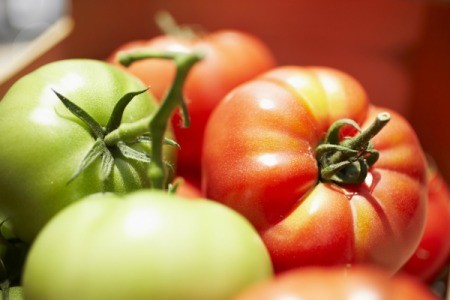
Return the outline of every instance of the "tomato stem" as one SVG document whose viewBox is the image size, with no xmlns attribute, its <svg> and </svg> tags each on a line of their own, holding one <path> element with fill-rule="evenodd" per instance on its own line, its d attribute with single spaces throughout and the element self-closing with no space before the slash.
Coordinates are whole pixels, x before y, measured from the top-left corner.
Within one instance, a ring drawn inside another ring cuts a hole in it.
<svg viewBox="0 0 450 300">
<path fill-rule="evenodd" d="M 193 39 L 198 36 L 197 31 L 190 26 L 182 25 L 178 24 L 171 14 L 164 10 L 157 12 L 155 16 L 155 21 L 160 30 L 165 34 L 175 36 L 181 37 L 187 39 Z"/>
<path fill-rule="evenodd" d="M 323 143 L 316 148 L 316 155 L 320 168 L 320 179 L 325 182 L 333 182 L 341 185 L 352 184 L 359 184 L 363 183 L 367 175 L 368 169 L 378 160 L 379 154 L 372 146 L 371 139 L 380 132 L 383 127 L 390 121 L 390 116 L 387 112 L 378 114 L 374 122 L 367 128 L 363 132 L 353 120 L 339 120 L 332 125 L 329 130 Z M 361 133 L 351 138 L 339 139 L 339 133 L 341 128 L 349 124 Z"/>
<path fill-rule="evenodd" d="M 109 134 L 105 139 L 107 145 L 115 143 L 121 140 L 127 139 L 131 140 L 149 131 L 152 139 L 151 156 L 151 160 L 148 173 L 153 188 L 158 189 L 166 189 L 168 185 L 168 172 L 167 167 L 163 159 L 163 153 L 162 149 L 165 142 L 165 138 L 164 134 L 167 128 L 170 119 L 174 111 L 177 107 L 181 107 L 185 126 L 189 126 L 189 117 L 183 95 L 183 91 L 184 83 L 190 70 L 196 62 L 202 59 L 202 55 L 195 53 L 177 53 L 148 51 L 142 50 L 143 51 L 123 52 L 118 54 L 118 58 L 119 62 L 126 66 L 141 59 L 158 58 L 173 60 L 177 68 L 177 71 L 173 82 L 163 98 L 161 105 L 154 115 L 150 116 L 135 123 L 125 124 Z"/>
<path fill-rule="evenodd" d="M 386 112 L 377 115 L 374 122 L 365 130 L 358 135 L 353 138 L 343 140 L 342 145 L 354 149 L 360 149 L 370 142 L 370 140 L 378 134 L 381 130 L 390 120 L 390 114 Z"/>
<path fill-rule="evenodd" d="M 105 136 L 104 141 L 107 146 L 112 146 L 116 145 L 120 141 L 128 142 L 133 141 L 145 134 L 149 132 L 148 125 L 153 117 L 151 114 L 150 116 L 143 118 L 131 123 L 125 123 L 121 124 L 118 128 L 112 131 Z"/>
</svg>

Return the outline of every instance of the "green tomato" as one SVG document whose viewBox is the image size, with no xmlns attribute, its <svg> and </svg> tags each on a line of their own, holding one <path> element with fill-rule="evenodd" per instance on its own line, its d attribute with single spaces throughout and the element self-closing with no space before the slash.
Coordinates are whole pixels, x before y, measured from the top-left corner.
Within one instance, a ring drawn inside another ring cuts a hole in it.
<svg viewBox="0 0 450 300">
<path fill-rule="evenodd" d="M 246 219 L 226 206 L 207 200 L 192 200 L 166 194 L 160 191 L 141 190 L 124 196 L 109 194 L 96 194 L 77 202 L 60 212 L 45 226 L 31 247 L 24 269 L 23 283 L 25 298 L 31 300 L 68 300 L 75 299 L 92 300 L 96 299 L 123 300 L 157 299 L 162 300 L 227 300 L 250 285 L 273 276 L 270 257 L 259 235 Z"/>
<path fill-rule="evenodd" d="M 115 146 L 109 149 L 113 159 L 113 165 L 109 176 L 104 181 L 99 175 L 102 165 L 100 156 L 73 180 L 71 179 L 86 156 L 93 147 L 96 138 L 90 128 L 65 107 L 54 91 L 59 93 L 84 110 L 100 125 L 104 128 L 107 124 L 114 107 L 121 97 L 128 93 L 146 89 L 141 81 L 110 64 L 94 60 L 73 59 L 54 62 L 46 65 L 19 79 L 10 89 L 0 103 L 0 209 L 10 220 L 17 236 L 24 241 L 31 242 L 42 227 L 54 214 L 69 204 L 89 194 L 107 191 L 123 193 L 149 186 L 149 181 L 146 175 L 148 163 L 135 161 L 126 157 Z M 152 114 L 156 108 L 156 102 L 147 91 L 134 97 L 125 110 L 122 119 L 122 123 L 134 122 Z M 149 146 L 138 144 L 131 146 L 142 151 L 149 151 Z M 165 159 L 173 162 L 175 158 L 174 152 L 169 149 Z"/>
</svg>

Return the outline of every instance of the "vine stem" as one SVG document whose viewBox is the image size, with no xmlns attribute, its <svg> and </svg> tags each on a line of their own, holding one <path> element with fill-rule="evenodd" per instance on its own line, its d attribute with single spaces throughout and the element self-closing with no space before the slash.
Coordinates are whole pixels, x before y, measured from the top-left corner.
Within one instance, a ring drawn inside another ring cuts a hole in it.
<svg viewBox="0 0 450 300">
<path fill-rule="evenodd" d="M 151 158 L 148 174 L 153 188 L 158 189 L 164 189 L 167 187 L 168 171 L 163 159 L 163 155 L 164 135 L 171 117 L 174 111 L 177 107 L 181 107 L 185 122 L 185 126 L 189 126 L 189 117 L 183 95 L 183 87 L 190 70 L 195 64 L 203 58 L 203 54 L 195 53 L 156 52 L 152 51 L 140 50 L 139 51 L 123 52 L 118 54 L 118 60 L 123 66 L 128 66 L 134 62 L 144 59 L 156 58 L 173 60 L 176 66 L 176 72 L 174 80 L 163 98 L 161 104 L 156 113 L 133 123 L 124 124 L 107 135 L 104 140 L 108 146 L 114 145 L 121 141 L 130 141 L 149 131 L 152 137 Z"/>
</svg>

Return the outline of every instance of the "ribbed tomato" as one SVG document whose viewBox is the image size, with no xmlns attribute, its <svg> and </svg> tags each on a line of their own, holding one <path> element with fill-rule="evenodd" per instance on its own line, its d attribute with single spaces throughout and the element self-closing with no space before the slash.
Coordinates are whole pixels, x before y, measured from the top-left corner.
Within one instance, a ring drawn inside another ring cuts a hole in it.
<svg viewBox="0 0 450 300">
<path fill-rule="evenodd" d="M 429 172 L 428 206 L 427 213 L 425 230 L 419 245 L 414 254 L 402 268 L 403 271 L 420 278 L 424 281 L 432 281 L 445 266 L 448 261 L 450 253 L 450 191 L 446 183 L 439 172 L 436 168 L 431 168 Z"/>
<path fill-rule="evenodd" d="M 206 128 L 203 152 L 203 191 L 208 198 L 224 203 L 246 216 L 258 229 L 270 252 L 277 271 L 308 265 L 375 263 L 396 272 L 413 253 L 419 242 L 424 226 L 426 206 L 426 165 L 423 152 L 415 133 L 406 120 L 396 113 L 371 105 L 363 88 L 354 78 L 338 70 L 319 67 L 292 67 L 276 68 L 231 91 L 212 114 Z"/>
<path fill-rule="evenodd" d="M 399 274 L 392 276 L 385 270 L 371 266 L 360 266 L 349 269 L 340 267 L 328 268 L 330 267 L 316 267 L 302 268 L 281 274 L 277 278 L 265 281 L 246 290 L 232 300 L 284 300 L 288 299 L 305 300 L 345 300 L 354 299 L 367 300 L 371 299 L 388 300 L 437 300 L 437 296 L 432 293 L 426 286 L 422 284 L 414 277 L 403 274 Z"/>
</svg>

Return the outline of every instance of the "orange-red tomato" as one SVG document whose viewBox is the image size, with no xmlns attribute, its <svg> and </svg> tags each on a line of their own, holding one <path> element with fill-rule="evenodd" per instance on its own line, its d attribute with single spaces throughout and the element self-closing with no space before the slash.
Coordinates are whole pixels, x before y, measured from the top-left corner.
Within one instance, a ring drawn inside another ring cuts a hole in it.
<svg viewBox="0 0 450 300">
<path fill-rule="evenodd" d="M 431 169 L 429 174 L 428 197 L 428 207 L 426 220 L 426 224 L 423 236 L 417 249 L 413 255 L 402 269 L 405 272 L 418 277 L 427 282 L 433 280 L 434 278 L 445 265 L 449 258 L 450 252 L 450 191 L 446 183 L 437 169 Z"/>
<path fill-rule="evenodd" d="M 256 37 L 246 33 L 232 30 L 222 30 L 194 38 L 188 38 L 170 35 L 163 35 L 148 40 L 134 41 L 124 45 L 114 52 L 139 50 L 168 51 L 179 51 L 184 52 L 197 51 L 205 54 L 205 58 L 192 69 L 186 81 L 184 94 L 186 99 L 191 121 L 190 128 L 182 128 L 180 115 L 175 115 L 173 121 L 176 138 L 182 149 L 179 153 L 178 164 L 178 174 L 200 177 L 200 162 L 204 128 L 211 112 L 220 100 L 233 88 L 242 83 L 271 68 L 275 65 L 275 59 L 266 45 Z M 151 92 L 160 100 L 174 77 L 175 68 L 172 62 L 158 59 L 150 59 L 136 62 L 130 65 L 127 70 L 138 77 L 149 87 Z M 111 59 L 114 63 L 116 55 L 114 54 Z"/>
<path fill-rule="evenodd" d="M 245 290 L 233 300 L 325 300 L 331 299 L 336 300 L 362 299 L 393 300 L 437 300 L 437 297 L 424 285 L 414 277 L 403 274 L 398 274 L 392 277 L 385 270 L 369 266 L 359 266 L 347 269 L 343 267 L 313 267 L 297 269 L 278 275 L 275 279 L 267 280 Z"/>
<path fill-rule="evenodd" d="M 271 254 L 276 271 L 280 271 L 306 265 L 319 265 L 372 263 L 384 266 L 393 272 L 398 270 L 411 256 L 418 244 L 424 227 L 426 204 L 426 164 L 423 152 L 415 133 L 406 120 L 391 110 L 391 120 L 372 140 L 373 147 L 379 151 L 379 159 L 369 170 L 362 184 L 342 185 L 320 181 L 320 170 L 315 151 L 332 123 L 343 118 L 353 119 L 365 130 L 382 110 L 371 105 L 363 88 L 354 78 L 337 70 L 319 67 L 279 67 L 268 72 L 230 92 L 211 115 L 206 129 L 203 153 L 203 191 L 207 198 L 221 202 L 233 208 L 248 218 L 259 231 Z M 357 152 L 361 157 L 363 152 Z"/>
<path fill-rule="evenodd" d="M 202 198 L 202 194 L 200 189 L 194 183 L 190 181 L 185 178 L 182 178 L 180 183 L 176 190 L 176 194 L 179 196 L 190 199 L 198 199 Z M 177 178 L 175 181 L 176 182 Z"/>
</svg>

